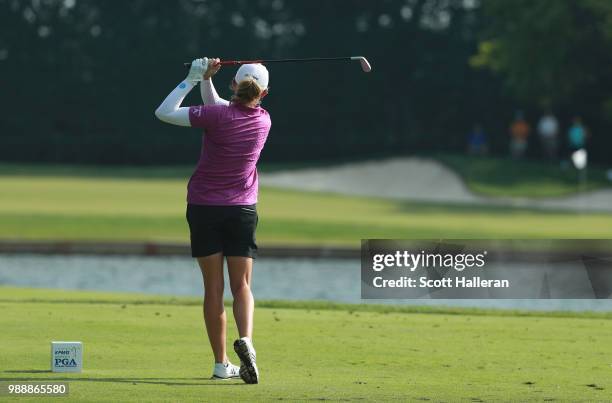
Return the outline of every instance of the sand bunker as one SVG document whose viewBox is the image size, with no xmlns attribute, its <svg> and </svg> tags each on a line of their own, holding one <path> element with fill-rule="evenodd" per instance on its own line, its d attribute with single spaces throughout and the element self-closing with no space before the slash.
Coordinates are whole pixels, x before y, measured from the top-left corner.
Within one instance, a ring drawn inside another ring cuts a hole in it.
<svg viewBox="0 0 612 403">
<path fill-rule="evenodd" d="M 349 195 L 378 197 L 392 199 L 446 203 L 460 203 L 494 205 L 582 211 L 612 211 L 612 190 L 606 189 L 567 197 L 548 199 L 508 198 L 493 198 L 476 195 L 469 190 L 460 176 L 444 165 L 433 159 L 411 157 L 349 163 L 333 166 L 291 170 L 260 174 L 260 185 L 307 191 L 328 192 Z"/>
</svg>

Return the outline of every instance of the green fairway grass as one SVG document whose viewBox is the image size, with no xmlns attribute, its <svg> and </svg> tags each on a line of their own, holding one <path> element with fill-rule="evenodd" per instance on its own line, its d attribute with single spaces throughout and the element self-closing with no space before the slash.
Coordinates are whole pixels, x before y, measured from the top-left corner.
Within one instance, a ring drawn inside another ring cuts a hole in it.
<svg viewBox="0 0 612 403">
<path fill-rule="evenodd" d="M 257 305 L 255 319 L 255 341 L 261 376 L 260 385 L 246 385 L 239 381 L 211 381 L 212 356 L 203 328 L 199 300 L 139 295 L 0 288 L 0 381 L 69 381 L 70 401 L 214 401 L 325 400 L 406 401 L 423 400 L 446 401 L 492 401 L 562 400 L 602 401 L 609 398 L 611 389 L 612 321 L 608 314 L 560 314 L 504 312 L 437 308 L 332 305 L 318 302 L 281 302 Z M 84 342 L 84 373 L 64 374 L 49 372 L 51 340 L 74 340 Z M 231 312 L 228 308 L 229 342 L 236 337 Z M 230 351 L 230 359 L 236 362 L 235 354 Z"/>
<path fill-rule="evenodd" d="M 494 197 L 522 197 L 535 198 L 564 196 L 574 194 L 579 191 L 612 188 L 612 183 L 606 177 L 606 166 L 592 165 L 588 168 L 587 183 L 578 189 L 578 172 L 569 165 L 562 169 L 560 161 L 552 162 L 533 160 L 516 160 L 498 157 L 476 157 L 457 154 L 433 154 L 426 157 L 440 161 L 458 174 L 464 181 L 469 189 L 478 194 Z M 77 177 L 151 179 L 186 179 L 192 173 L 193 166 L 144 167 L 98 166 L 87 166 L 14 164 L 0 163 L 0 176 L 35 177 Z M 347 162 L 356 162 L 360 160 L 343 160 L 281 163 L 260 163 L 258 168 L 260 172 L 271 172 L 307 168 L 333 166 Z M 391 156 L 379 155 L 382 160 Z"/>
<path fill-rule="evenodd" d="M 260 191 L 258 240 L 263 244 L 359 245 L 359 239 L 366 238 L 608 238 L 612 235 L 612 213 L 585 214 L 510 208 L 431 204 L 293 191 L 263 187 Z M 123 177 L 53 175 L 13 174 L 0 175 L 0 224 L 0 238 L 8 239 L 119 240 L 188 242 L 188 231 L 184 216 L 187 178 L 149 177 L 138 178 L 127 175 Z"/>
</svg>

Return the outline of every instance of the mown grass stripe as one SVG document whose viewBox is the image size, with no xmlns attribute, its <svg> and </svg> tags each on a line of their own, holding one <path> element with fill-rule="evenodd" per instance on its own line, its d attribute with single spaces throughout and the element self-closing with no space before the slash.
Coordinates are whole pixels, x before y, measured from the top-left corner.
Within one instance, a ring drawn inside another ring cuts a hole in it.
<svg viewBox="0 0 612 403">
<path fill-rule="evenodd" d="M 567 318 L 603 319 L 612 320 L 612 312 L 570 311 L 521 310 L 439 306 L 411 305 L 357 304 L 313 300 L 309 301 L 273 300 L 260 300 L 255 302 L 257 308 L 308 310 L 345 311 L 349 313 L 358 312 L 368 312 L 384 314 L 430 314 L 453 315 L 513 317 L 544 317 Z M 52 304 L 127 305 L 190 306 L 199 306 L 203 300 L 194 298 L 136 300 L 126 299 L 109 300 L 101 299 L 66 299 L 40 298 L 0 299 L 0 303 L 19 304 L 27 303 L 38 304 Z M 230 308 L 233 302 L 227 299 L 224 304 Z"/>
</svg>

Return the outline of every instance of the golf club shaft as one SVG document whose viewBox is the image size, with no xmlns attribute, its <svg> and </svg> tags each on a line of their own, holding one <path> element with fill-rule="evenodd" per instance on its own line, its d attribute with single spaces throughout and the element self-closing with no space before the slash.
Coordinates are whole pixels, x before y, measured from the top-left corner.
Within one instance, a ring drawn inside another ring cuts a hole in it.
<svg viewBox="0 0 612 403">
<path fill-rule="evenodd" d="M 282 59 L 268 59 L 246 60 L 224 60 L 219 63 L 222 65 L 237 65 L 257 63 L 265 64 L 268 63 L 291 63 L 314 62 L 337 61 L 348 61 L 352 60 L 352 57 L 339 57 L 317 58 L 304 58 Z M 191 66 L 191 62 L 183 64 L 187 67 Z"/>
</svg>

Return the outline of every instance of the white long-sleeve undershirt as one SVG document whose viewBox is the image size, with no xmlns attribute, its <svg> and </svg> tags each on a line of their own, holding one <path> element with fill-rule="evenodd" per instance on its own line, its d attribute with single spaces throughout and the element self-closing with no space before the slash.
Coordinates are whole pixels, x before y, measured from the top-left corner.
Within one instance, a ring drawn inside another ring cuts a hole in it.
<svg viewBox="0 0 612 403">
<path fill-rule="evenodd" d="M 202 80 L 200 83 L 200 91 L 202 99 L 204 105 L 229 105 L 229 101 L 224 99 L 219 96 L 213 84 L 212 79 Z"/>
<path fill-rule="evenodd" d="M 186 96 L 193 88 L 194 84 L 186 80 L 184 80 L 166 97 L 160 106 L 156 109 L 155 114 L 157 118 L 167 123 L 182 126 L 190 127 L 191 125 L 189 118 L 189 107 L 179 107 Z"/>
</svg>

